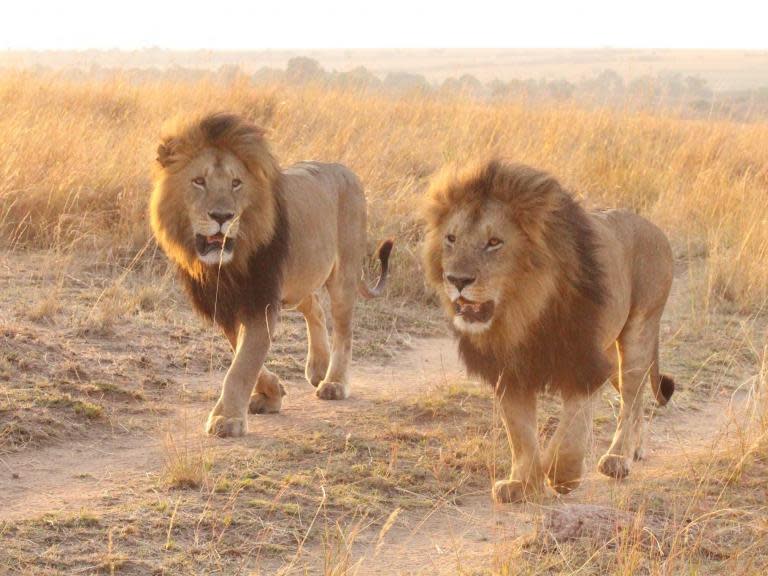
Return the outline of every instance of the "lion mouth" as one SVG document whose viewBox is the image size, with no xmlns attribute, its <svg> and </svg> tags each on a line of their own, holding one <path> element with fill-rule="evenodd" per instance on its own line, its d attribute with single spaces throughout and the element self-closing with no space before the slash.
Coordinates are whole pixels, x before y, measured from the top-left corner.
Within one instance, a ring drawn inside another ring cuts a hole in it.
<svg viewBox="0 0 768 576">
<path fill-rule="evenodd" d="M 234 245 L 234 238 L 230 237 L 225 237 L 221 232 L 210 236 L 200 234 L 196 234 L 195 239 L 195 244 L 197 252 L 202 256 L 204 256 L 213 252 L 232 252 Z"/>
<path fill-rule="evenodd" d="M 462 297 L 453 301 L 454 311 L 456 315 L 462 318 L 466 322 L 471 322 L 486 323 L 492 318 L 495 308 L 495 303 L 492 299 L 484 302 L 475 302 Z"/>
</svg>

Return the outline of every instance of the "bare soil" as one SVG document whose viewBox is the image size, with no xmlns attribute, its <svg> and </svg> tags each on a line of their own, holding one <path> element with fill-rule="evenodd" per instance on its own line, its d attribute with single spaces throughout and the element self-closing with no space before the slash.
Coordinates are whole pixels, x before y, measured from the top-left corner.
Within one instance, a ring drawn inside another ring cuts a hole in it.
<svg viewBox="0 0 768 576">
<path fill-rule="evenodd" d="M 288 392 L 281 414 L 250 417 L 250 432 L 244 439 L 209 439 L 202 426 L 221 382 L 229 354 L 220 337 L 189 315 L 170 278 L 151 270 L 115 280 L 115 273 L 71 264 L 69 271 L 47 271 L 41 254 L 19 260 L 7 254 L 0 268 L 20 291 L 3 295 L 0 425 L 0 533 L 0 573 L 59 574 L 81 573 L 172 574 L 453 574 L 506 573 L 533 548 L 541 559 L 546 546 L 538 536 L 552 525 L 583 526 L 643 510 L 651 527 L 683 525 L 679 501 L 668 494 L 694 483 L 722 446 L 737 443 L 745 428 L 748 386 L 757 362 L 743 342 L 765 334 L 757 320 L 723 313 L 704 324 L 691 314 L 690 287 L 682 270 L 663 328 L 665 371 L 675 374 L 680 390 L 665 409 L 648 408 L 649 436 L 646 460 L 636 464 L 628 481 L 616 483 L 591 471 L 581 488 L 567 497 L 552 496 L 536 504 L 497 506 L 490 501 L 490 484 L 508 471 L 509 453 L 487 388 L 467 380 L 451 342 L 433 311 L 361 306 L 351 399 L 341 402 L 322 402 L 303 378 L 303 327 L 300 319 L 288 317 L 282 343 L 277 344 L 272 365 L 283 378 Z M 614 428 L 615 394 L 605 389 L 587 466 L 592 471 Z M 30 310 L 54 291 L 62 303 L 42 319 Z M 548 399 L 542 418 L 543 435 L 556 416 L 554 399 Z M 150 273 L 158 290 L 137 301 L 137 291 L 147 280 Z M 750 486 L 751 513 L 758 509 L 761 494 Z M 193 482 L 181 483 L 179 468 L 192 469 Z M 121 312 L 103 318 L 102 301 Z M 565 573 L 567 568 L 551 560 L 550 573 Z M 720 566 L 731 556 L 726 556 L 705 559 Z"/>
</svg>

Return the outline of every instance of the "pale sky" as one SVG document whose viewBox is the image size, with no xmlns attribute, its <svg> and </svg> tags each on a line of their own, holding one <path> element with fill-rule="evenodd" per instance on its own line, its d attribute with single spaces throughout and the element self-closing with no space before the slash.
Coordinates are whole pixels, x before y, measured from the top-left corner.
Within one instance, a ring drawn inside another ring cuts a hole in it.
<svg viewBox="0 0 768 576">
<path fill-rule="evenodd" d="M 464 0 L 460 2 L 425 0 L 380 0 L 375 2 L 339 0 L 211 0 L 204 2 L 165 0 L 88 1 L 84 0 L 4 0 L 0 15 L 0 49 L 135 49 L 155 46 L 168 49 L 250 50 L 296 48 L 518 48 L 557 47 L 699 48 L 768 49 L 768 0 L 725 0 L 714 2 L 703 0 L 535 0 L 513 1 Z"/>
</svg>

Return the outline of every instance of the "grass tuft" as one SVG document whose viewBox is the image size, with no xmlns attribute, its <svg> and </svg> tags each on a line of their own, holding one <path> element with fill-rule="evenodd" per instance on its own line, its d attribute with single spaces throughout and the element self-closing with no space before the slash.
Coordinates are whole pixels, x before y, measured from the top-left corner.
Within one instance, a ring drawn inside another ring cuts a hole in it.
<svg viewBox="0 0 768 576">
<path fill-rule="evenodd" d="M 209 473 L 212 463 L 208 455 L 202 447 L 195 449 L 189 446 L 187 442 L 180 444 L 172 433 L 168 432 L 165 436 L 163 445 L 164 451 L 164 468 L 162 477 L 166 486 L 177 489 L 196 489 L 209 485 Z"/>
</svg>

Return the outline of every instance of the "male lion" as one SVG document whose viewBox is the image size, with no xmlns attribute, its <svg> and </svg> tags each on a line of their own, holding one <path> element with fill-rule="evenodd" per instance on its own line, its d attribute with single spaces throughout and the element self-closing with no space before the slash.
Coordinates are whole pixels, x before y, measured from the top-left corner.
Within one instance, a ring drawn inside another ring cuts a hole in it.
<svg viewBox="0 0 768 576">
<path fill-rule="evenodd" d="M 610 448 L 597 465 L 602 473 L 618 479 L 628 475 L 631 460 L 642 458 L 643 412 L 640 387 L 647 378 L 660 405 L 668 402 L 675 388 L 671 378 L 660 376 L 658 362 L 659 324 L 673 278 L 673 259 L 668 241 L 657 227 L 635 214 L 620 210 L 585 212 L 551 175 L 526 166 L 493 161 L 462 171 L 447 169 L 431 184 L 426 210 L 427 232 L 424 256 L 428 281 L 438 290 L 458 339 L 459 352 L 469 371 L 494 385 L 514 459 L 511 478 L 495 483 L 492 496 L 499 502 L 517 502 L 543 492 L 545 476 L 556 490 L 565 494 L 579 485 L 591 419 L 592 395 L 609 379 L 621 394 L 621 406 L 617 429 Z M 536 393 L 547 387 L 560 392 L 564 405 L 560 423 L 542 456 L 537 442 Z"/>
<path fill-rule="evenodd" d="M 352 172 L 339 164 L 300 163 L 281 171 L 259 127 L 236 115 L 215 114 L 169 129 L 158 148 L 153 191 L 150 204 L 151 225 L 159 244 L 176 266 L 195 308 L 221 327 L 234 350 L 234 357 L 224 380 L 221 394 L 207 421 L 207 433 L 222 436 L 241 436 L 247 432 L 247 413 L 279 412 L 284 391 L 277 377 L 263 366 L 280 308 L 297 308 L 306 318 L 309 341 L 305 375 L 321 399 L 343 399 L 349 396 L 348 368 L 350 360 L 352 315 L 357 290 L 365 297 L 377 296 L 384 290 L 392 241 L 383 242 L 378 252 L 382 271 L 375 288 L 367 288 L 360 279 L 366 248 L 366 202 L 360 182 Z M 316 291 L 325 286 L 329 292 L 333 324 L 333 340 L 330 352 L 324 314 Z"/>
</svg>

